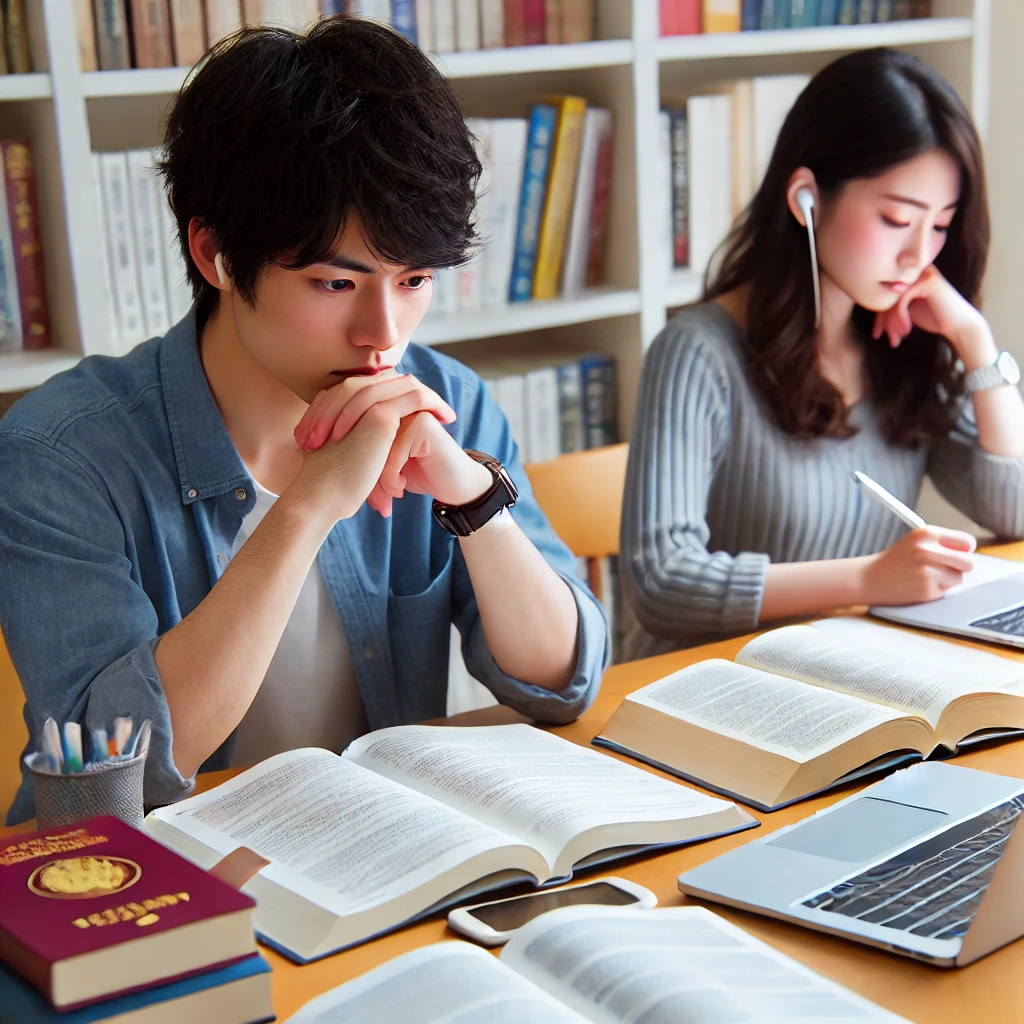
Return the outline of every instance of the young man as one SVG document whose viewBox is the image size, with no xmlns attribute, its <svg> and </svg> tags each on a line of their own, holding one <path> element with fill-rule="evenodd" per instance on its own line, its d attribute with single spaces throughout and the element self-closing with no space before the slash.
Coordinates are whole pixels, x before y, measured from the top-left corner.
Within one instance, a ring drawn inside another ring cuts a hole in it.
<svg viewBox="0 0 1024 1024">
<path fill-rule="evenodd" d="M 430 303 L 431 269 L 464 261 L 473 241 L 471 218 L 479 164 L 450 86 L 415 47 L 380 25 L 344 18 L 324 19 L 304 34 L 253 28 L 215 48 L 180 94 L 170 115 L 163 172 L 197 304 L 177 327 L 119 359 L 89 358 L 20 401 L 0 425 L 0 625 L 27 695 L 26 721 L 34 741 L 46 716 L 108 728 L 120 713 L 155 723 L 145 782 L 147 804 L 170 802 L 190 792 L 196 771 L 247 763 L 302 744 L 341 748 L 362 731 L 444 715 L 449 628 L 456 622 L 469 668 L 501 701 L 543 721 L 571 721 L 593 700 L 607 658 L 604 616 L 531 496 L 507 424 L 477 377 L 450 359 L 407 343 Z M 34 813 L 27 780 L 7 817 L 12 824 Z"/>
</svg>

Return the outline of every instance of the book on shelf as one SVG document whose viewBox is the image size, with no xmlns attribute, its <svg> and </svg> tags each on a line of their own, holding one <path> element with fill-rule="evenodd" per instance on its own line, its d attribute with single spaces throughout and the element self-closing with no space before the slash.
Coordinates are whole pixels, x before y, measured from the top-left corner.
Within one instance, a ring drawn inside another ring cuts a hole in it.
<svg viewBox="0 0 1024 1024">
<path fill-rule="evenodd" d="M 686 668 L 630 694 L 593 742 L 633 756 L 768 812 L 866 775 L 925 757 L 949 756 L 966 747 L 1024 730 L 1024 666 L 992 653 L 858 619 L 837 618 L 767 631 L 747 643 L 732 662 L 714 658 Z"/>
<path fill-rule="evenodd" d="M 659 0 L 659 30 L 661 36 L 668 36 L 700 34 L 702 30 L 702 16 L 703 0 Z"/>
<path fill-rule="evenodd" d="M 538 103 L 532 109 L 529 120 L 526 155 L 517 223 L 516 243 L 509 289 L 509 302 L 527 301 L 532 297 L 538 241 L 546 191 L 551 151 L 557 119 L 557 109 L 550 104 Z"/>
<path fill-rule="evenodd" d="M 576 181 L 567 233 L 561 277 L 561 293 L 568 297 L 577 296 L 591 283 L 603 281 L 603 238 L 610 188 L 613 123 L 611 111 L 587 106 L 584 118 Z"/>
<path fill-rule="evenodd" d="M 446 53 L 455 52 L 457 48 L 457 37 L 455 0 L 431 0 L 433 19 L 433 34 L 434 42 L 437 52 Z"/>
<path fill-rule="evenodd" d="M 206 29 L 206 47 L 211 47 L 221 39 L 238 30 L 243 25 L 240 0 L 203 0 Z"/>
<path fill-rule="evenodd" d="M 547 0 L 518 0 L 522 3 L 523 17 L 523 44 L 528 46 L 543 45 L 546 41 L 546 34 L 547 21 L 545 5 Z"/>
<path fill-rule="evenodd" d="M 173 49 L 173 61 L 176 66 L 190 67 L 199 61 L 206 49 L 206 31 L 204 17 L 203 0 L 170 0 L 170 14 Z"/>
<path fill-rule="evenodd" d="M 171 30 L 170 12 L 166 0 L 129 0 L 129 21 L 131 28 L 133 59 L 133 65 L 138 68 L 172 67 L 174 61 Z"/>
<path fill-rule="evenodd" d="M 0 272 L 0 353 L 21 350 L 23 339 L 23 331 L 14 252 L 14 244 L 7 202 L 6 189 L 0 189 Z"/>
<path fill-rule="evenodd" d="M 538 1024 L 580 1024 L 755 1021 L 814 1021 L 907 1022 L 813 971 L 707 909 L 695 906 L 650 909 L 574 906 L 543 913 L 517 930 L 497 957 L 467 942 L 441 942 L 412 950 L 313 999 L 292 1018 L 292 1024 L 320 1024 L 325 1021 L 372 1021 L 387 1007 L 390 1019 L 432 1024 L 465 1019 L 464 1007 L 473 1006 L 472 1020 L 529 1021 Z"/>
<path fill-rule="evenodd" d="M 663 248 L 666 264 L 676 268 L 688 266 L 701 273 L 716 248 L 725 238 L 734 222 L 753 198 L 763 178 L 785 118 L 810 79 L 806 74 L 759 76 L 721 83 L 714 94 L 668 101 L 660 122 L 659 183 Z"/>
<path fill-rule="evenodd" d="M 527 120 L 508 118 L 488 121 L 489 146 L 487 151 L 490 186 L 485 218 L 479 219 L 483 226 L 484 251 L 481 256 L 482 303 L 486 308 L 507 304 L 516 243 L 517 224 L 527 144 Z"/>
<path fill-rule="evenodd" d="M 96 71 L 99 67 L 96 44 L 95 29 L 93 14 L 93 0 L 75 0 L 74 15 L 79 56 L 80 70 L 86 72 Z"/>
<path fill-rule="evenodd" d="M 70 1011 L 59 1011 L 53 1008 L 37 990 L 0 961 L 0 1024 L 145 1024 L 150 1021 L 165 1024 L 178 1021 L 215 1022 L 222 1024 L 261 1024 L 275 1020 L 271 997 L 271 966 L 257 951 L 248 957 L 230 965 Z"/>
<path fill-rule="evenodd" d="M 551 299 L 558 295 L 565 242 L 579 161 L 586 108 L 586 100 L 575 96 L 557 96 L 546 100 L 556 109 L 557 117 L 553 134 L 548 172 L 538 238 L 532 295 L 536 299 Z"/>
<path fill-rule="evenodd" d="M 795 29 L 825 26 L 877 23 L 932 16 L 932 0 L 787 0 L 659 0 L 660 34 L 666 36 L 719 32 Z"/>
<path fill-rule="evenodd" d="M 13 267 L 21 327 L 21 346 L 27 350 L 43 349 L 52 345 L 47 304 L 45 275 L 33 154 L 30 142 L 19 139 L 2 139 L 1 144 L 4 184 L 13 258 Z"/>
<path fill-rule="evenodd" d="M 589 353 L 582 356 L 567 356 L 560 359 L 498 356 L 472 357 L 466 361 L 483 379 L 492 397 L 504 413 L 524 463 L 544 461 L 564 454 L 617 443 L 617 387 L 615 361 L 604 353 Z"/>
<path fill-rule="evenodd" d="M 739 32 L 741 27 L 741 0 L 703 0 L 702 19 L 702 32 L 709 33 Z"/>
<path fill-rule="evenodd" d="M 93 153 L 101 263 L 111 327 L 119 351 L 126 351 L 146 338 L 162 334 L 186 314 L 193 300 L 186 280 L 184 260 L 176 237 L 176 228 L 155 168 L 160 155 L 157 151 L 135 150 L 124 153 Z"/>
<path fill-rule="evenodd" d="M 127 11 L 124 0 L 93 0 L 93 10 L 95 22 L 95 32 L 99 70 L 120 70 L 132 67 L 131 48 Z"/>
<path fill-rule="evenodd" d="M 0 843 L 0 959 L 43 994 L 56 1009 L 65 1011 L 221 967 L 251 957 L 256 951 L 251 918 L 254 900 L 114 817 L 97 817 L 63 827 L 9 836 Z"/>
<path fill-rule="evenodd" d="M 3 6 L 4 20 L 4 34 L 5 54 L 8 73 L 27 73 L 33 71 L 30 50 L 25 4 L 25 0 L 4 0 Z"/>
<path fill-rule="evenodd" d="M 145 827 L 162 842 L 206 867 L 242 846 L 271 861 L 242 887 L 255 898 L 254 927 L 263 940 L 296 961 L 307 962 L 387 932 L 442 907 L 515 882 L 548 885 L 563 881 L 579 870 L 661 846 L 676 845 L 756 826 L 756 821 L 729 801 L 711 798 L 528 725 L 472 727 L 403 726 L 371 732 L 350 744 L 342 755 L 308 748 L 276 755 L 214 789 L 148 814 Z"/>
</svg>

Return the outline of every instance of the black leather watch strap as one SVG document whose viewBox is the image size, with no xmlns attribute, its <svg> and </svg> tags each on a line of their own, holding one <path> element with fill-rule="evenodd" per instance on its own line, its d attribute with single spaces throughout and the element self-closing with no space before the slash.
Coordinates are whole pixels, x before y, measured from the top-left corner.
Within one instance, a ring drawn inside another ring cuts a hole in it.
<svg viewBox="0 0 1024 1024">
<path fill-rule="evenodd" d="M 493 478 L 492 486 L 475 501 L 460 506 L 448 505 L 435 500 L 432 505 L 432 513 L 435 521 L 449 533 L 458 537 L 468 536 L 478 530 L 503 509 L 514 506 L 518 498 L 518 490 L 502 464 L 496 459 L 482 452 L 467 449 L 466 454 L 489 469 Z"/>
</svg>

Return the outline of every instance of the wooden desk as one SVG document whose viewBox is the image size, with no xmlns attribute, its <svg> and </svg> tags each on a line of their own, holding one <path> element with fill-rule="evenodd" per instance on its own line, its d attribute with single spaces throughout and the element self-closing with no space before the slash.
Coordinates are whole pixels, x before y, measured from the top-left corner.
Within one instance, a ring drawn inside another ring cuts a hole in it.
<svg viewBox="0 0 1024 1024">
<path fill-rule="evenodd" d="M 708 904 L 712 909 L 783 952 L 892 1011 L 921 1024 L 980 1022 L 998 1024 L 1024 1021 L 1024 939 L 1016 942 L 961 970 L 940 969 L 837 938 L 732 909 Z M 285 1020 L 313 997 L 407 951 L 436 941 L 453 940 L 442 915 L 309 965 L 297 966 L 266 947 L 260 950 L 273 966 L 273 997 L 278 1019 Z M 691 902 L 677 890 L 677 875 L 736 846 L 806 817 L 861 788 L 854 786 L 768 814 L 754 812 L 762 828 L 610 867 L 609 871 L 643 884 L 657 895 L 660 906 L 676 906 Z M 598 700 L 577 722 L 550 730 L 585 746 L 597 735 L 626 694 L 664 675 L 710 656 L 732 659 L 746 640 L 741 638 L 614 667 L 606 673 Z M 955 763 L 1000 774 L 1024 777 L 1024 744 L 1022 740 L 959 756 Z M 1024 543 L 987 549 L 992 554 L 1024 561 Z M 232 771 L 201 775 L 198 788 L 203 791 L 237 773 Z M 1024 656 L 1002 647 L 998 652 L 1024 662 Z M 0 829 L 0 836 L 20 829 Z"/>
</svg>

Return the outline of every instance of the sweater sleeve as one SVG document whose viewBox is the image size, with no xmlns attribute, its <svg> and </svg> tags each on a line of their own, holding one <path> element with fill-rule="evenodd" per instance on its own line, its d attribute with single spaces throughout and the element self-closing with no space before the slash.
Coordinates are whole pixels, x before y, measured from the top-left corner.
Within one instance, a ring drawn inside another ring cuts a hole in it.
<svg viewBox="0 0 1024 1024">
<path fill-rule="evenodd" d="M 966 399 L 958 423 L 950 434 L 933 442 L 927 462 L 927 472 L 942 495 L 953 505 L 979 525 L 1002 538 L 1013 539 L 1024 537 L 1024 458 L 998 456 L 985 451 L 979 444 L 972 402 Z"/>
<path fill-rule="evenodd" d="M 622 567 L 626 593 L 641 626 L 650 634 L 684 644 L 706 634 L 750 631 L 757 626 L 769 558 L 766 554 L 710 552 L 707 510 L 710 488 L 730 431 L 730 382 L 714 336 L 701 323 L 688 323 L 681 317 L 668 325 L 646 354 L 630 453 L 621 536 Z"/>
</svg>

